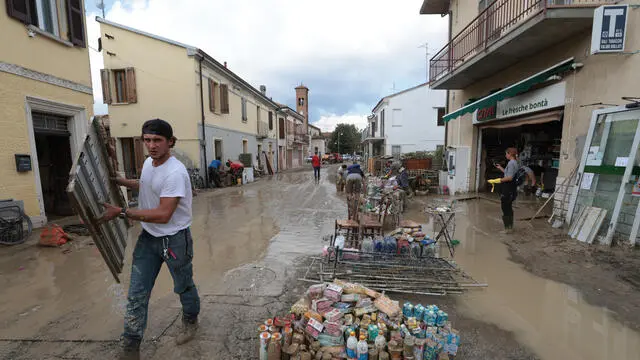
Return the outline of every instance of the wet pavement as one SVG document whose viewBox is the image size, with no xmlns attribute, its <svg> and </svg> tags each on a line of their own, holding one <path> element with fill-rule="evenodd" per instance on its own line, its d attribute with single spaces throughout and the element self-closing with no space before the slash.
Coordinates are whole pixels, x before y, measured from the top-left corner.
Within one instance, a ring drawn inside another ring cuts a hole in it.
<svg viewBox="0 0 640 360">
<path fill-rule="evenodd" d="M 143 346 L 143 359 L 256 359 L 256 323 L 262 319 L 285 311 L 307 285 L 294 281 L 301 270 L 300 257 L 320 253 L 322 235 L 333 233 L 334 219 L 346 215 L 346 206 L 323 170 L 320 185 L 314 185 L 311 170 L 264 178 L 253 184 L 201 193 L 194 200 L 194 275 L 202 298 L 201 328 L 196 340 L 179 348 L 172 344 L 178 329 L 180 306 L 178 298 L 172 291 L 172 282 L 166 267 L 161 271 L 152 294 L 149 322 Z M 500 229 L 499 204 L 484 200 L 459 202 L 455 238 L 461 241 L 455 260 L 479 282 L 488 283 L 490 287 L 446 300 L 460 322 L 466 358 L 619 359 L 640 359 L 640 335 L 614 318 L 609 310 L 587 304 L 577 289 L 535 276 L 511 260 L 504 238 L 496 234 Z M 116 358 L 118 338 L 121 332 L 130 264 L 125 265 L 122 285 L 115 284 L 95 247 L 87 237 L 59 249 L 24 245 L 0 250 L 0 359 Z M 418 210 L 428 198 L 415 198 L 407 217 L 418 222 L 427 220 Z M 465 333 L 485 333 L 485 339 L 465 343 Z M 134 242 L 139 230 L 138 226 L 131 231 L 130 240 Z M 513 336 L 515 345 L 503 340 Z"/>
</svg>

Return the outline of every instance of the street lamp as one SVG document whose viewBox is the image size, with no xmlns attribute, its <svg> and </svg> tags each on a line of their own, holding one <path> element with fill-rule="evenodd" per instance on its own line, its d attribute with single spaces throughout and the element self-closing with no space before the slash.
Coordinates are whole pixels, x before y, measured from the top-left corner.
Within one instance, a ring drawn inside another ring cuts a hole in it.
<svg viewBox="0 0 640 360">
<path fill-rule="evenodd" d="M 341 132 L 339 133 L 338 134 L 338 153 L 342 154 L 341 153 L 340 144 L 340 137 L 344 134 Z"/>
</svg>

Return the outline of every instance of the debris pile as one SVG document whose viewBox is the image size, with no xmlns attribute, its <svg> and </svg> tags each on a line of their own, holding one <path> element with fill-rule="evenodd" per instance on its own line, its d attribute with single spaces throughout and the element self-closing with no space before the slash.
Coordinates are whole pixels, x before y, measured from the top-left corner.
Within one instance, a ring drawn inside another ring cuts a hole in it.
<svg viewBox="0 0 640 360">
<path fill-rule="evenodd" d="M 342 281 L 337 279 L 333 283 L 312 285 L 299 301 L 295 303 L 287 316 L 269 319 L 259 326 L 260 336 L 260 360 L 300 359 L 305 360 L 354 359 L 385 360 L 393 359 L 418 360 L 434 360 L 453 359 L 457 353 L 461 338 L 448 319 L 448 314 L 434 305 L 426 306 L 405 302 L 401 308 L 399 303 L 384 295 L 360 284 Z"/>
</svg>

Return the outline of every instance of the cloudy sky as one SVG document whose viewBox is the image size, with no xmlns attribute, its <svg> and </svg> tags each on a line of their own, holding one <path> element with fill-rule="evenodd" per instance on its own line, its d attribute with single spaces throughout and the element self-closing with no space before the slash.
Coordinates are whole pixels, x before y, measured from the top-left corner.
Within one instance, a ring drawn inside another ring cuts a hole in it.
<svg viewBox="0 0 640 360">
<path fill-rule="evenodd" d="M 302 83 L 309 87 L 310 121 L 328 132 L 339 123 L 351 123 L 363 129 L 368 114 L 380 98 L 391 93 L 426 82 L 426 59 L 425 48 L 420 46 L 428 42 L 431 55 L 445 45 L 447 25 L 445 17 L 418 15 L 422 0 L 183 0 L 105 0 L 106 19 L 168 38 L 200 48 L 221 62 L 227 61 L 230 69 L 256 87 L 262 84 L 267 86 L 268 95 L 276 101 L 295 107 L 294 87 Z M 107 108 L 102 103 L 99 69 L 103 67 L 102 54 L 91 50 L 93 84 L 96 100 L 95 113 L 107 113 Z M 91 46 L 97 50 L 97 39 L 100 35 L 95 16 L 102 14 L 96 5 L 101 0 L 86 0 L 87 25 Z"/>
</svg>

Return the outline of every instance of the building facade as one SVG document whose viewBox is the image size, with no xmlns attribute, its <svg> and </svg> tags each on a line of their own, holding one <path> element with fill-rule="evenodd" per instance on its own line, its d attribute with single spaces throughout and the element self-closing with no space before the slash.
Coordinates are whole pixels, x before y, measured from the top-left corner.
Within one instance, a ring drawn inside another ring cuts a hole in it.
<svg viewBox="0 0 640 360">
<path fill-rule="evenodd" d="M 325 139 L 322 135 L 321 129 L 313 125 L 309 124 L 308 129 L 310 141 L 308 156 L 312 156 L 313 154 L 317 153 L 320 157 L 327 152 Z"/>
<path fill-rule="evenodd" d="M 437 146 L 445 144 L 445 130 L 442 118 L 445 112 L 446 92 L 432 89 L 425 83 L 390 95 L 383 98 L 377 103 L 368 119 L 368 125 L 365 131 L 364 140 L 364 148 L 366 157 L 377 156 L 400 156 L 401 154 L 420 151 L 435 151 Z"/>
<path fill-rule="evenodd" d="M 251 164 L 244 164 L 248 167 L 255 165 L 265 168 L 267 161 L 274 171 L 278 170 L 277 136 L 280 107 L 266 96 L 266 87 L 260 90 L 256 89 L 230 70 L 200 49 L 102 19 L 96 18 L 100 23 L 104 62 L 102 73 L 102 84 L 105 103 L 109 105 L 112 136 L 116 137 L 120 165 L 128 177 L 138 177 L 144 158 L 144 150 L 140 137 L 140 129 L 145 120 L 156 118 L 163 118 L 171 123 L 178 140 L 173 152 L 188 168 L 199 169 L 204 178 L 207 163 L 214 159 L 239 161 L 241 154 L 250 154 Z"/>
<path fill-rule="evenodd" d="M 29 2 L 9 1 L 0 3 L 0 47 L 2 55 L 0 61 L 0 141 L 3 149 L 0 164 L 4 171 L 0 181 L 0 199 L 10 198 L 23 201 L 26 214 L 30 216 L 35 226 L 41 226 L 53 217 L 73 214 L 66 192 L 69 172 L 83 142 L 88 123 L 93 114 L 93 101 L 89 57 L 86 41 L 84 5 L 81 0 L 66 1 L 56 0 L 46 4 L 36 1 Z"/>
<path fill-rule="evenodd" d="M 507 0 L 472 2 L 460 0 L 423 0 L 421 14 L 448 15 L 451 30 L 449 42 L 430 61 L 431 89 L 448 90 L 446 122 L 450 189 L 458 192 L 486 190 L 486 180 L 498 176 L 492 163 L 504 161 L 504 150 L 508 147 L 518 147 L 521 162 L 533 168 L 546 193 L 555 193 L 554 218 L 569 222 L 580 210 L 579 202 L 610 209 L 603 222 L 615 221 L 621 211 L 628 211 L 630 216 L 608 227 L 622 238 L 631 236 L 638 200 L 631 195 L 632 183 L 621 184 L 616 158 L 628 156 L 626 147 L 631 146 L 636 127 L 630 124 L 605 132 L 605 137 L 616 134 L 609 143 L 594 143 L 593 131 L 600 126 L 594 112 L 615 108 L 628 102 L 622 98 L 637 96 L 637 86 L 633 80 L 640 69 L 640 22 L 639 1 L 547 1 Z M 626 198 L 627 208 L 614 207 L 618 198 Z M 596 159 L 584 170 L 590 156 L 605 160 L 598 165 Z M 600 181 L 582 185 L 583 178 L 590 179 L 594 177 Z M 617 197 L 621 186 L 630 191 Z M 613 5 L 617 7 L 605 9 L 602 5 Z"/>
</svg>

